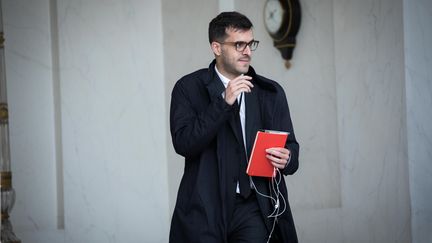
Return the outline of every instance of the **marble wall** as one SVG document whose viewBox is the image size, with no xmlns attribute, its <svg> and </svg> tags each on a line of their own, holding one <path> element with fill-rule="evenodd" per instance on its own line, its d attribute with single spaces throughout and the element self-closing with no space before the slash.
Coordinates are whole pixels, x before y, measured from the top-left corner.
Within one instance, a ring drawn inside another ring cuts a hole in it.
<svg viewBox="0 0 432 243">
<path fill-rule="evenodd" d="M 432 2 L 427 0 L 404 0 L 404 19 L 405 63 L 406 97 L 408 140 L 408 147 L 410 174 L 410 181 L 412 228 L 413 242 L 432 242 L 432 208 L 431 204 L 432 200 L 432 155 L 431 151 L 432 145 L 432 112 L 430 112 L 432 105 L 432 49 L 429 47 L 432 42 L 432 32 L 431 28 L 432 18 Z"/>
<path fill-rule="evenodd" d="M 338 122 L 342 179 L 342 209 L 341 225 L 344 241 L 351 242 L 410 242 L 410 209 L 407 155 L 405 95 L 403 64 L 404 53 L 403 34 L 402 1 L 382 0 L 384 1 L 334 1 L 335 56 L 338 108 Z"/>
<path fill-rule="evenodd" d="M 164 125 L 167 119 L 165 109 L 162 37 L 161 5 L 159 1 L 130 1 L 126 2 L 110 1 L 4 1 L 7 42 L 6 54 L 11 116 L 11 132 L 14 185 L 17 192 L 17 202 L 11 216 L 17 235 L 25 242 L 140 242 L 144 239 L 149 242 L 166 242 L 169 220 L 166 157 L 166 130 Z M 56 151 L 56 144 L 61 144 L 60 151 Z M 55 135 L 56 130 L 60 132 L 61 136 Z"/>
<path fill-rule="evenodd" d="M 5 49 L 7 88 L 10 118 L 10 134 L 13 186 L 16 191 L 16 203 L 11 215 L 11 220 L 22 239 L 31 239 L 34 237 L 26 236 L 38 231 L 48 231 L 57 229 L 57 199 L 55 135 L 53 127 L 57 126 L 54 121 L 54 107 L 51 41 L 49 6 L 49 1 L 2 1 L 4 30 L 5 34 Z"/>
<path fill-rule="evenodd" d="M 296 133 L 301 144 L 301 166 L 297 174 L 287 178 L 294 217 L 301 242 L 412 242 L 427 242 L 430 238 L 430 180 L 428 176 L 431 158 L 428 148 L 431 136 L 430 115 L 426 112 L 431 103 L 430 53 L 427 47 L 432 35 L 425 24 L 430 22 L 430 4 L 425 0 L 408 1 L 398 0 L 310 0 L 302 1 L 303 17 L 291 69 L 287 70 L 264 28 L 262 20 L 263 0 L 167 1 L 133 1 L 2 0 L 6 38 L 6 66 L 10 115 L 14 187 L 17 192 L 17 203 L 11 215 L 16 234 L 25 242 L 167 242 L 170 218 L 183 168 L 182 158 L 173 151 L 168 130 L 168 111 L 171 89 L 178 78 L 199 68 L 206 67 L 212 58 L 207 38 L 207 24 L 221 9 L 232 8 L 247 14 L 255 24 L 255 37 L 260 40 L 260 46 L 254 54 L 253 65 L 260 73 L 281 83 L 287 93 Z M 190 12 L 191 6 L 201 11 Z"/>
<path fill-rule="evenodd" d="M 167 121 L 164 95 L 163 52 L 161 5 L 159 1 L 104 1 L 76 2 L 58 1 L 59 58 L 62 111 L 62 126 L 64 165 L 64 178 L 66 242 L 140 242 L 143 238 L 148 242 L 167 242 L 168 208 L 166 153 L 166 130 L 163 124 Z"/>
</svg>

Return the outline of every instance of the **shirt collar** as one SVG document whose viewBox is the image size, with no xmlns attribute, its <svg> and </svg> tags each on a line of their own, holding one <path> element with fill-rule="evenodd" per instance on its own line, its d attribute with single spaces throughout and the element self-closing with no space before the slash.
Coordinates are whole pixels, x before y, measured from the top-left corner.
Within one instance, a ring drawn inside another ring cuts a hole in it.
<svg viewBox="0 0 432 243">
<path fill-rule="evenodd" d="M 229 79 L 220 73 L 215 64 L 215 70 L 220 79 L 225 87 L 226 88 L 230 80 L 231 79 Z"/>
</svg>

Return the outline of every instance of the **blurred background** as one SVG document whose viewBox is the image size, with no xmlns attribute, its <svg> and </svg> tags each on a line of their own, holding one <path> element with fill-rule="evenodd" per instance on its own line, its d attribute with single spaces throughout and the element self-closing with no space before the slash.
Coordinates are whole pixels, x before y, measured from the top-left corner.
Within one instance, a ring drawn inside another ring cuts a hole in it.
<svg viewBox="0 0 432 243">
<path fill-rule="evenodd" d="M 208 41 L 207 30 L 209 21 L 221 11 L 236 10 L 248 16 L 254 24 L 254 36 L 261 43 L 253 55 L 252 64 L 259 74 L 278 81 L 285 88 L 296 134 L 301 146 L 299 172 L 287 178 L 291 204 L 300 242 L 432 242 L 432 48 L 432 1 L 425 0 L 301 0 L 302 20 L 290 68 L 285 67 L 284 62 L 264 27 L 263 12 L 265 0 L 184 0 L 178 1 L 158 0 L 1 0 L 3 17 L 5 68 L 9 114 L 11 161 L 16 201 L 10 217 L 16 235 L 24 242 L 168 242 L 169 224 L 183 167 L 183 159 L 173 151 L 169 131 L 169 106 L 171 89 L 179 78 L 197 69 L 207 67 L 213 58 Z"/>
</svg>

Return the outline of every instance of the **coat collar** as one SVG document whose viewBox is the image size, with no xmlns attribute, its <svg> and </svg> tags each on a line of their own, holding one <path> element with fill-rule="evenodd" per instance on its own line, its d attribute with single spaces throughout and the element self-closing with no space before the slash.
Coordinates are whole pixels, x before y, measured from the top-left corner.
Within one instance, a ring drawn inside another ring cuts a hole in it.
<svg viewBox="0 0 432 243">
<path fill-rule="evenodd" d="M 201 78 L 205 85 L 213 91 L 221 91 L 219 94 L 225 89 L 221 81 L 217 75 L 215 71 L 216 60 L 214 59 L 210 64 L 208 70 L 207 68 L 207 72 L 203 72 Z M 265 78 L 259 75 L 257 75 L 253 67 L 251 65 L 246 75 L 253 77 L 252 81 L 254 85 L 258 85 L 263 89 L 271 91 L 276 92 L 277 89 L 272 82 Z M 216 79 L 218 84 L 212 84 Z"/>
</svg>

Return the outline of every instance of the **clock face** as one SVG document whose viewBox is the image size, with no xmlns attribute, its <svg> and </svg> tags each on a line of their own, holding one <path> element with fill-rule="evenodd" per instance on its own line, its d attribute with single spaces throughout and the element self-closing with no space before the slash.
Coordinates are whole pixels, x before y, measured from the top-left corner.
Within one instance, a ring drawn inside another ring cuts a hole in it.
<svg viewBox="0 0 432 243">
<path fill-rule="evenodd" d="M 264 20 L 267 31 L 271 34 L 276 34 L 281 27 L 283 20 L 284 10 L 281 4 L 278 0 L 268 0 L 265 5 L 264 12 Z"/>
</svg>

